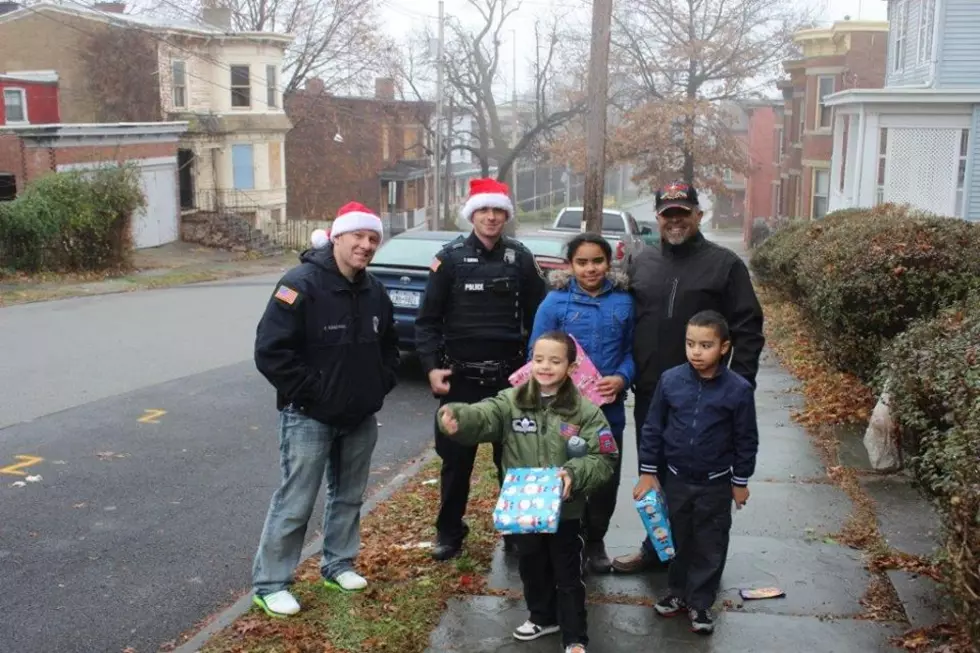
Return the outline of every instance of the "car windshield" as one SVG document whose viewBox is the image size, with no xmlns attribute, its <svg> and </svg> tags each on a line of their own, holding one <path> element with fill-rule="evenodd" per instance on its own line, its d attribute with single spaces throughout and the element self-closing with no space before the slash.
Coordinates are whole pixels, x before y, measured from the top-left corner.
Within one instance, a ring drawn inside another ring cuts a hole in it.
<svg viewBox="0 0 980 653">
<path fill-rule="evenodd" d="M 424 239 L 402 238 L 395 237 L 386 242 L 377 252 L 372 262 L 374 266 L 403 267 L 414 267 L 427 268 L 446 241 L 438 239 Z"/>
<path fill-rule="evenodd" d="M 582 209 L 566 209 L 562 214 L 557 226 L 559 228 L 580 229 L 583 215 Z M 621 233 L 625 231 L 623 218 L 619 213 L 605 212 L 603 214 L 602 232 L 606 233 L 613 232 Z"/>
<path fill-rule="evenodd" d="M 522 237 L 520 240 L 535 256 L 544 256 L 563 259 L 565 252 L 565 241 L 559 239 Z"/>
</svg>

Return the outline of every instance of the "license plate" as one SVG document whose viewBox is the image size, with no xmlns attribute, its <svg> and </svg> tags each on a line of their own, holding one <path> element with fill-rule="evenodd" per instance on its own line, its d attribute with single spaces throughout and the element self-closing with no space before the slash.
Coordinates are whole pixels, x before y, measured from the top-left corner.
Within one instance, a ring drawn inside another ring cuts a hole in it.
<svg viewBox="0 0 980 653">
<path fill-rule="evenodd" d="M 393 290 L 389 292 L 389 296 L 394 306 L 402 308 L 419 308 L 421 293 L 412 291 Z"/>
</svg>

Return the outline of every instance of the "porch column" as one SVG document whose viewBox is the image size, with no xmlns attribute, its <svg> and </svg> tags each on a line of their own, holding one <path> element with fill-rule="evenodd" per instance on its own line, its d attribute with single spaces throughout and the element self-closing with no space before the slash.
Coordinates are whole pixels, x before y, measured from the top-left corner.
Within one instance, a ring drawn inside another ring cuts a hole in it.
<svg viewBox="0 0 980 653">
<path fill-rule="evenodd" d="M 841 174 L 842 168 L 845 164 L 843 147 L 845 115 L 838 110 L 834 113 L 833 134 L 833 143 L 831 160 L 830 181 L 828 204 L 828 211 L 834 211 L 844 207 L 841 189 Z"/>
</svg>

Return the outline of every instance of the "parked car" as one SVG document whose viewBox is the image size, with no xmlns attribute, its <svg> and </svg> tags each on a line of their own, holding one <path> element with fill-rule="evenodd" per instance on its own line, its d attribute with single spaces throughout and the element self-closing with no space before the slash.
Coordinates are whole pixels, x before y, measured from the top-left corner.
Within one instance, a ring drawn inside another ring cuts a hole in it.
<svg viewBox="0 0 980 653">
<path fill-rule="evenodd" d="M 613 209 L 605 209 L 603 213 L 601 234 L 609 241 L 613 248 L 613 267 L 620 267 L 628 264 L 646 245 L 644 237 L 649 235 L 652 230 L 648 227 L 641 227 L 630 213 Z M 552 226 L 544 228 L 541 232 L 560 232 L 568 234 L 582 231 L 583 207 L 566 207 L 559 212 Z"/>
<path fill-rule="evenodd" d="M 540 232 L 534 234 L 520 235 L 516 236 L 533 254 L 539 266 L 546 272 L 552 269 L 565 269 L 570 266 L 565 259 L 566 244 L 572 236 L 558 233 L 552 234 Z"/>
<path fill-rule="evenodd" d="M 415 351 L 415 320 L 422 302 L 432 262 L 435 256 L 446 243 L 459 236 L 459 232 L 447 231 L 409 231 L 397 235 L 384 242 L 367 269 L 383 283 L 394 306 L 394 317 L 401 350 Z"/>
<path fill-rule="evenodd" d="M 637 223 L 640 228 L 640 232 L 646 246 L 659 246 L 661 238 L 660 235 L 659 226 L 654 222 L 650 222 L 637 220 Z"/>
</svg>

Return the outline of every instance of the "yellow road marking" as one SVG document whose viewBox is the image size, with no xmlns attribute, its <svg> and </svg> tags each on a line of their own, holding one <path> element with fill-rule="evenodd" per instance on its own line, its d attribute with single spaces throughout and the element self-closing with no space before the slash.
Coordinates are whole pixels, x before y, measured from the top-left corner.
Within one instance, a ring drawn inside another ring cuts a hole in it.
<svg viewBox="0 0 980 653">
<path fill-rule="evenodd" d="M 16 455 L 14 459 L 22 461 L 2 468 L 0 468 L 0 474 L 8 474 L 22 476 L 26 476 L 27 473 L 20 470 L 34 465 L 43 461 L 43 458 L 29 455 Z"/>
<path fill-rule="evenodd" d="M 138 419 L 139 423 L 155 424 L 159 423 L 158 419 L 167 413 L 167 410 L 157 409 L 144 409 L 144 416 Z"/>
</svg>

